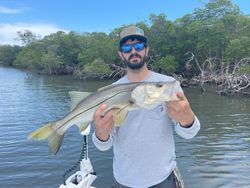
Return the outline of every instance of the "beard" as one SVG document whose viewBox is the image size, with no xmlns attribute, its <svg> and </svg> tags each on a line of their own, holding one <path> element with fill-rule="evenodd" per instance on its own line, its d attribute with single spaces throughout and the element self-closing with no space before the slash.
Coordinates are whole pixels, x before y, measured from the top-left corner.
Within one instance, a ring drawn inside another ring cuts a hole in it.
<svg viewBox="0 0 250 188">
<path fill-rule="evenodd" d="M 134 54 L 130 54 L 132 55 L 128 58 L 129 59 L 125 61 L 126 66 L 131 69 L 136 70 L 142 68 L 145 64 L 145 56 L 143 57 L 140 55 L 136 53 Z M 141 61 L 134 63 L 133 64 L 130 60 L 134 57 L 137 57 L 141 59 Z"/>
</svg>

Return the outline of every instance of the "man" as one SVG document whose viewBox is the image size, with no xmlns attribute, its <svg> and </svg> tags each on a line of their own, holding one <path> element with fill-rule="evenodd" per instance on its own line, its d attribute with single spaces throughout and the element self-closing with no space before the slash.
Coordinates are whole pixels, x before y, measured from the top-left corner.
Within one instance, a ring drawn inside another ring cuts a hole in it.
<svg viewBox="0 0 250 188">
<path fill-rule="evenodd" d="M 173 126 L 178 135 L 187 139 L 194 137 L 200 129 L 200 124 L 189 105 L 189 103 L 182 90 L 176 94 L 180 101 L 170 102 L 158 106 L 151 110 L 145 109 L 141 109 L 129 112 L 122 127 L 114 127 L 113 114 L 112 110 L 103 118 L 102 113 L 107 107 L 105 104 L 101 105 L 95 113 L 94 118 L 95 132 L 92 137 L 94 143 L 97 148 L 104 151 L 109 149 L 113 146 L 114 157 L 113 160 L 114 188 L 124 188 L 128 187 L 137 188 L 155 187 L 176 188 L 176 179 L 173 172 L 176 166 L 175 155 L 175 147 L 173 135 Z M 144 82 L 171 81 L 175 79 L 165 75 L 159 74 L 149 70 L 145 61 L 149 51 L 146 37 L 141 29 L 134 26 L 126 27 L 120 34 L 119 51 L 119 56 L 126 63 L 127 74 L 115 83 Z"/>
</svg>

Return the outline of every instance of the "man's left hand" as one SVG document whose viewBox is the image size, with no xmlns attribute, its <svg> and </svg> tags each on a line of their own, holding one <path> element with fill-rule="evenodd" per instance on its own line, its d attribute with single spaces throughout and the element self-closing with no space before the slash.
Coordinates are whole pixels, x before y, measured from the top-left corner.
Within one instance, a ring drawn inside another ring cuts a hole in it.
<svg viewBox="0 0 250 188">
<path fill-rule="evenodd" d="M 169 117 L 176 121 L 177 122 L 179 122 L 182 127 L 188 127 L 192 126 L 193 122 L 194 122 L 195 116 L 192 110 L 186 97 L 183 92 L 177 92 L 177 97 L 181 100 L 177 101 L 171 101 L 166 103 L 168 114 L 169 112 Z"/>
</svg>

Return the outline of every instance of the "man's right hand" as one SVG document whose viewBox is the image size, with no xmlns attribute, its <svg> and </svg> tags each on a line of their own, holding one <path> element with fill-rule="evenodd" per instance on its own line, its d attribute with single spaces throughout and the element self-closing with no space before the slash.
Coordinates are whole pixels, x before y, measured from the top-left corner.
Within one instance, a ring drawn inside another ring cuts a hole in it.
<svg viewBox="0 0 250 188">
<path fill-rule="evenodd" d="M 102 104 L 96 111 L 94 114 L 94 118 L 95 132 L 97 138 L 102 141 L 107 141 L 109 138 L 109 136 L 112 131 L 114 125 L 113 114 L 113 110 L 111 110 L 104 116 L 103 117 L 103 113 L 107 107 L 107 105 L 106 104 Z"/>
</svg>

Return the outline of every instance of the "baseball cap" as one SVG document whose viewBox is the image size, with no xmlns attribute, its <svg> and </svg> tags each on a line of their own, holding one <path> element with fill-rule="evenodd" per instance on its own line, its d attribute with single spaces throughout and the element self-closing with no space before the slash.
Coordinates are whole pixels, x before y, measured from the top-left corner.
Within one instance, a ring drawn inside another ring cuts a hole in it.
<svg viewBox="0 0 250 188">
<path fill-rule="evenodd" d="M 130 27 L 126 27 L 120 34 L 120 40 L 119 44 L 120 46 L 128 39 L 132 37 L 134 37 L 146 43 L 147 42 L 147 38 L 145 37 L 144 32 L 143 30 L 135 26 L 128 26 Z"/>
</svg>

